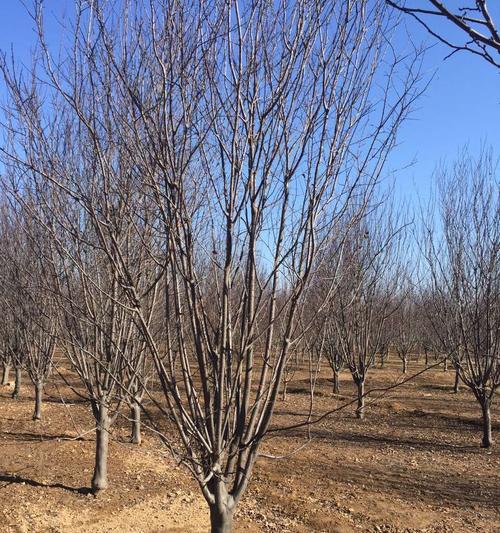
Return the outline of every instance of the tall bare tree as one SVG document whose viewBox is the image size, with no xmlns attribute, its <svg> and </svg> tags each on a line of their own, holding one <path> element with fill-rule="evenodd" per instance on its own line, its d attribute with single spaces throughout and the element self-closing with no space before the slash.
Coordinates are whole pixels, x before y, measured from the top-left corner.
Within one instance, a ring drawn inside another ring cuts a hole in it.
<svg viewBox="0 0 500 533">
<path fill-rule="evenodd" d="M 500 184 L 497 165 L 491 152 L 483 151 L 476 160 L 465 151 L 451 169 L 443 169 L 439 174 L 439 218 L 435 227 L 426 224 L 425 247 L 425 256 L 430 270 L 433 295 L 432 321 L 438 334 L 442 350 L 452 359 L 460 379 L 473 393 L 481 407 L 483 424 L 482 447 L 488 447 L 492 445 L 491 422 L 491 404 L 500 381 Z"/>
<path fill-rule="evenodd" d="M 320 3 L 303 0 L 293 2 L 173 2 L 160 0 L 145 8 L 142 2 L 126 1 L 118 13 L 110 2 L 78 3 L 71 54 L 62 62 L 55 61 L 44 38 L 42 10 L 36 11 L 42 53 L 41 74 L 32 76 L 35 91 L 4 67 L 14 104 L 10 116 L 12 141 L 5 153 L 11 166 L 28 171 L 58 199 L 58 215 L 71 205 L 84 212 L 85 232 L 80 217 L 56 222 L 72 240 L 70 257 L 82 258 L 67 267 L 66 285 L 80 276 L 92 290 L 80 282 L 75 293 L 66 295 L 71 317 L 79 297 L 85 296 L 116 319 L 114 332 L 122 329 L 131 314 L 151 352 L 165 400 L 162 412 L 175 425 L 176 435 L 165 435 L 165 442 L 194 475 L 209 505 L 213 531 L 231 531 L 234 511 L 248 484 L 262 442 L 270 426 L 289 353 L 301 334 L 297 319 L 321 249 L 345 224 L 347 210 L 355 217 L 365 207 L 378 180 L 400 124 L 418 95 L 418 56 L 397 57 L 389 41 L 394 22 L 383 3 L 373 1 Z M 142 272 L 120 246 L 124 226 L 138 237 L 153 276 L 147 288 L 141 286 Z M 119 343 L 106 331 L 102 343 L 80 325 L 67 328 L 79 334 L 71 339 L 71 347 L 98 360 L 98 368 L 106 367 L 94 344 Z M 161 289 L 165 320 L 164 330 L 152 328 L 150 293 Z M 50 104 L 36 103 L 41 79 L 49 79 Z M 88 263 L 109 275 L 105 286 L 97 284 Z M 135 215 L 137 202 L 152 206 L 152 217 Z M 104 368 L 109 386 L 120 379 L 114 369 Z M 123 348 L 113 357 L 122 364 L 129 359 Z M 57 124 L 49 119 L 57 109 Z M 60 117 L 68 117 L 63 130 Z"/>
</svg>

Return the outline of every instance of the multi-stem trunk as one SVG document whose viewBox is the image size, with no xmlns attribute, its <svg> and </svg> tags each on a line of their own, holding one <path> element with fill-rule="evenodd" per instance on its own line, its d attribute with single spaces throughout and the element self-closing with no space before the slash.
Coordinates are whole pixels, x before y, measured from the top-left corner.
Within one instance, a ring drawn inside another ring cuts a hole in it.
<svg viewBox="0 0 500 533">
<path fill-rule="evenodd" d="M 109 412 L 107 404 L 103 399 L 99 402 L 96 431 L 96 438 L 95 459 L 94 474 L 92 480 L 91 487 L 94 492 L 106 489 L 108 485 L 107 463 L 108 459 L 108 450 L 110 421 Z"/>
<path fill-rule="evenodd" d="M 481 400 L 482 413 L 483 425 L 483 435 L 481 443 L 481 448 L 489 448 L 493 444 L 492 435 L 491 418 L 490 405 L 490 401 L 487 397 Z"/>
<path fill-rule="evenodd" d="M 10 368 L 11 368 L 9 364 L 4 363 L 2 366 L 3 366 L 2 373 L 2 385 L 7 385 L 9 382 L 9 378 Z"/>
<path fill-rule="evenodd" d="M 135 399 L 131 406 L 131 415 L 132 425 L 131 442 L 134 444 L 141 444 L 142 439 L 141 434 L 141 411 L 140 400 Z"/>
<path fill-rule="evenodd" d="M 22 370 L 20 366 L 16 366 L 15 371 L 15 384 L 14 389 L 12 393 L 12 398 L 17 400 L 20 396 L 22 379 Z"/>
<path fill-rule="evenodd" d="M 43 382 L 39 380 L 35 384 L 35 407 L 33 416 L 33 420 L 38 421 L 36 420 L 41 420 L 42 401 L 43 393 Z"/>
<path fill-rule="evenodd" d="M 365 387 L 364 379 L 361 379 L 356 382 L 357 388 L 357 402 L 356 417 L 359 419 L 364 419 L 365 410 L 364 385 Z"/>
</svg>

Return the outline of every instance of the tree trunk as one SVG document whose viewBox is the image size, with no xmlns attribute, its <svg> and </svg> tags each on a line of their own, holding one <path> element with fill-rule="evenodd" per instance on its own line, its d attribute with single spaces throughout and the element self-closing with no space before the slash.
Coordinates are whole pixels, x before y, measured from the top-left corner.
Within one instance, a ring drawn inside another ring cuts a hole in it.
<svg viewBox="0 0 500 533">
<path fill-rule="evenodd" d="M 488 399 L 484 399 L 482 402 L 483 432 L 483 435 L 481 443 L 481 448 L 489 448 L 493 443 L 492 436 L 491 419 L 490 406 L 490 402 Z"/>
<path fill-rule="evenodd" d="M 403 373 L 405 374 L 407 373 L 408 365 L 408 361 L 406 356 L 404 356 L 402 362 L 403 360 Z"/>
<path fill-rule="evenodd" d="M 22 378 L 22 373 L 21 375 L 22 370 L 20 366 L 16 367 L 15 368 L 15 384 L 14 389 L 12 393 L 12 398 L 15 399 L 19 399 L 20 395 Z"/>
<path fill-rule="evenodd" d="M 132 405 L 131 408 L 132 427 L 131 442 L 134 444 L 141 444 L 142 439 L 141 436 L 141 409 L 139 401 L 135 400 Z"/>
<path fill-rule="evenodd" d="M 7 385 L 9 382 L 10 365 L 5 363 L 3 364 L 2 379 L 2 385 Z"/>
<path fill-rule="evenodd" d="M 333 393 L 335 394 L 339 394 L 339 372 L 335 370 L 333 372 Z"/>
<path fill-rule="evenodd" d="M 458 367 L 455 371 L 455 379 L 453 391 L 454 393 L 458 393 L 460 389 L 459 384 L 460 380 Z"/>
<path fill-rule="evenodd" d="M 229 510 L 226 506 L 222 509 L 215 504 L 210 506 L 211 533 L 232 533 L 233 529 L 233 520 L 234 510 Z"/>
<path fill-rule="evenodd" d="M 42 397 L 43 395 L 43 382 L 39 381 L 35 383 L 35 408 L 33 416 L 33 420 L 41 420 Z"/>
<path fill-rule="evenodd" d="M 356 413 L 356 417 L 359 419 L 364 419 L 364 410 L 365 406 L 364 391 L 364 381 L 361 381 L 357 382 L 357 393 L 358 397 Z"/>
<path fill-rule="evenodd" d="M 444 361 L 443 370 L 445 372 L 447 372 L 448 368 L 448 360 L 447 357 Z"/>
<path fill-rule="evenodd" d="M 227 510 L 220 512 L 214 504 L 210 508 L 210 529 L 211 533 L 231 533 L 233 530 L 233 511 Z"/>
<path fill-rule="evenodd" d="M 428 364 L 428 353 L 429 352 L 425 351 L 425 365 L 427 368 Z"/>
<path fill-rule="evenodd" d="M 108 488 L 107 464 L 110 422 L 108 408 L 104 402 L 101 402 L 99 406 L 99 411 L 96 430 L 96 448 L 94 474 L 92 480 L 91 487 L 94 492 Z"/>
<path fill-rule="evenodd" d="M 281 399 L 282 401 L 286 401 L 287 397 L 287 386 L 288 384 L 286 380 L 283 380 L 282 396 Z"/>
</svg>

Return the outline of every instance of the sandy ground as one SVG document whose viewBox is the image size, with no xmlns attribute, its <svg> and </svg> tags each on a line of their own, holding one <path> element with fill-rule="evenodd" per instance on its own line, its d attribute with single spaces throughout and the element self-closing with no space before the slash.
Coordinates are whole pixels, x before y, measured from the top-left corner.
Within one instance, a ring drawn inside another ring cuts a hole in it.
<svg viewBox="0 0 500 533">
<path fill-rule="evenodd" d="M 452 394 L 453 372 L 434 369 L 368 404 L 364 422 L 355 419 L 353 405 L 312 427 L 309 443 L 305 429 L 274 433 L 264 444 L 263 453 L 284 456 L 280 459 L 260 458 L 252 480 L 235 518 L 236 531 L 263 532 L 430 532 L 500 532 L 500 446 L 487 451 L 479 448 L 480 432 L 479 409 L 471 394 L 463 388 L 458 394 Z M 113 431 L 109 458 L 110 488 L 96 497 L 87 491 L 92 473 L 94 448 L 92 431 L 76 441 L 74 437 L 92 428 L 89 406 L 70 395 L 60 382 L 47 386 L 42 422 L 32 422 L 33 392 L 26 384 L 20 401 L 9 399 L 10 385 L 0 388 L 0 532 L 204 532 L 209 530 L 209 511 L 197 487 L 185 469 L 176 465 L 154 435 L 145 433 L 141 447 L 127 443 L 128 423 L 122 419 Z M 307 377 L 298 371 L 289 386 L 288 399 L 277 404 L 274 428 L 302 421 L 309 405 Z M 349 401 L 355 392 L 347 372 L 341 376 L 341 395 L 332 395 L 329 369 L 325 367 L 319 377 L 315 409 L 320 413 Z M 394 360 L 384 369 L 372 369 L 367 388 L 388 385 L 400 378 L 399 364 Z M 494 437 L 500 430 L 497 405 L 493 405 Z M 414 362 L 409 373 L 423 367 Z"/>
</svg>

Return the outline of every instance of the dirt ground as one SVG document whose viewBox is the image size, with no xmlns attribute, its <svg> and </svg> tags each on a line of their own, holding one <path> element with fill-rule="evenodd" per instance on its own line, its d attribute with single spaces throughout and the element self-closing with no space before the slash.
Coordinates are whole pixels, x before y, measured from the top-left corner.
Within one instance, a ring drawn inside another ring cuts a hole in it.
<svg viewBox="0 0 500 533">
<path fill-rule="evenodd" d="M 437 368 L 367 404 L 365 421 L 355 419 L 353 405 L 313 426 L 309 443 L 304 429 L 275 433 L 268 439 L 247 492 L 235 517 L 236 531 L 255 532 L 408 532 L 500 532 L 500 445 L 488 451 L 479 448 L 481 433 L 478 404 L 464 387 L 458 394 L 451 393 L 454 373 Z M 26 383 L 21 400 L 10 400 L 11 386 L 0 387 L 0 532 L 204 532 L 209 530 L 208 509 L 197 487 L 183 468 L 176 465 L 154 435 L 145 433 L 142 446 L 127 443 L 128 427 L 124 419 L 113 431 L 110 447 L 110 488 L 96 497 L 88 492 L 92 472 L 94 448 L 90 407 L 70 394 L 57 379 L 47 387 L 42 422 L 32 422 L 33 392 Z M 274 427 L 284 427 L 302 421 L 309 405 L 307 376 L 298 371 L 289 386 L 288 400 L 278 402 Z M 341 395 L 333 395 L 329 369 L 321 370 L 316 393 L 315 411 L 324 412 L 351 400 L 354 392 L 348 372 L 341 375 Z M 385 369 L 372 369 L 367 389 L 386 386 L 400 378 L 400 361 L 390 361 Z M 497 404 L 493 406 L 494 436 L 500 442 Z M 410 374 L 422 368 L 422 362 L 410 366 Z M 74 437 L 88 431 L 81 439 Z M 269 455 L 285 456 L 277 459 Z"/>
</svg>

